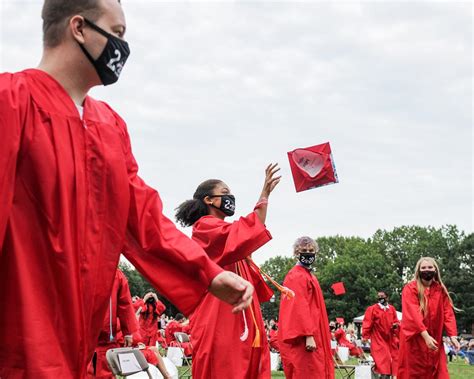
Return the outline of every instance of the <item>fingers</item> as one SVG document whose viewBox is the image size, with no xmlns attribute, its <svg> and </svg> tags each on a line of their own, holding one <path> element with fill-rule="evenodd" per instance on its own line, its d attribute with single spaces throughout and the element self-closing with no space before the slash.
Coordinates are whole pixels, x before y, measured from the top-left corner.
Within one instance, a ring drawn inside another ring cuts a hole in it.
<svg viewBox="0 0 474 379">
<path fill-rule="evenodd" d="M 270 192 L 274 191 L 273 190 L 278 184 L 280 182 L 281 176 L 278 177 L 273 179 L 270 183 Z"/>
<path fill-rule="evenodd" d="M 277 172 L 281 170 L 281 169 L 282 168 L 278 167 L 278 163 L 274 163 L 276 164 L 270 165 L 268 166 L 266 170 L 266 177 L 269 178 L 273 177 Z"/>
<path fill-rule="evenodd" d="M 266 167 L 265 172 L 267 178 L 269 178 L 273 176 L 274 174 L 280 170 L 280 167 L 278 167 L 278 163 L 274 163 L 276 164 L 270 164 Z"/>
<path fill-rule="evenodd" d="M 246 282 L 245 289 L 242 294 L 240 298 L 233 308 L 232 313 L 237 313 L 249 307 L 252 301 L 252 295 L 254 290 L 252 285 L 250 283 Z"/>
</svg>

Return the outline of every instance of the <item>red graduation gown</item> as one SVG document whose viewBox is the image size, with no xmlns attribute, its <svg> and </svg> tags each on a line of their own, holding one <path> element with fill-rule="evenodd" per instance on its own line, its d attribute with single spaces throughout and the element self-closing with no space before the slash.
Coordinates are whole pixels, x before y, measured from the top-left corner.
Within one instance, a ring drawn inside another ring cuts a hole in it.
<svg viewBox="0 0 474 379">
<path fill-rule="evenodd" d="M 166 307 L 159 299 L 156 303 L 156 308 L 153 315 L 153 307 L 149 304 L 145 304 L 142 306 L 142 310 L 139 316 L 140 333 L 142 338 L 143 343 L 148 346 L 155 346 L 158 339 L 159 327 L 159 323 L 161 314 L 165 311 Z M 145 313 L 148 309 L 148 315 L 145 319 Z"/>
<path fill-rule="evenodd" d="M 196 310 L 191 319 L 191 340 L 194 350 L 192 374 L 194 379 L 266 379 L 271 377 L 269 349 L 260 308 L 260 302 L 258 296 L 254 296 L 252 304 L 245 312 L 249 333 L 246 341 L 241 341 L 240 337 L 244 330 L 244 320 L 243 313 L 231 314 L 232 307 L 208 294 Z M 261 277 L 257 279 L 244 259 L 271 239 L 271 235 L 253 211 L 251 214 L 232 223 L 226 222 L 212 216 L 205 216 L 198 220 L 193 227 L 193 233 L 192 238 L 202 246 L 211 259 L 226 269 L 240 274 L 243 278 L 252 282 L 257 290 L 260 285 L 255 280 L 264 281 Z M 260 334 L 258 341 L 261 347 L 252 347 L 256 334 L 256 330 L 252 315 L 252 311 Z"/>
<path fill-rule="evenodd" d="M 380 374 L 396 376 L 398 361 L 398 350 L 394 341 L 395 336 L 394 333 L 393 324 L 398 324 L 397 314 L 395 308 L 390 305 L 384 310 L 379 304 L 375 304 L 367 308 L 364 317 L 362 331 L 363 339 L 371 339 L 371 354 L 375 362 L 375 371 Z"/>
<path fill-rule="evenodd" d="M 401 324 L 400 337 L 399 363 L 397 379 L 404 379 L 420 378 L 427 379 L 449 379 L 449 374 L 447 368 L 447 362 L 442 339 L 443 329 L 449 337 L 458 335 L 453 308 L 439 283 L 435 282 L 425 290 L 425 297 L 428 303 L 428 312 L 423 316 L 419 309 L 418 291 L 416 281 L 412 281 L 405 286 L 402 292 L 402 309 L 403 315 Z M 434 352 L 428 349 L 420 333 L 426 330 L 438 343 L 438 351 Z"/>
<path fill-rule="evenodd" d="M 125 276 L 121 271 L 117 269 L 107 310 L 99 336 L 99 341 L 96 350 L 96 365 L 95 376 L 91 376 L 99 379 L 114 379 L 115 377 L 109 369 L 106 359 L 106 352 L 108 349 L 120 347 L 120 343 L 124 336 L 132 335 L 137 332 L 139 327 L 135 314 L 131 298 L 128 282 Z"/>
<path fill-rule="evenodd" d="M 189 335 L 189 325 L 183 325 L 180 321 L 173 320 L 166 326 L 165 333 L 166 344 L 169 346 L 179 346 L 179 345 L 173 333 L 179 332 L 183 332 Z M 182 342 L 181 346 L 184 350 L 184 356 L 191 356 L 193 352 L 192 344 L 188 342 Z"/>
<path fill-rule="evenodd" d="M 173 320 L 167 324 L 165 331 L 165 339 L 168 346 L 171 342 L 175 341 L 174 333 L 183 331 L 183 327 L 181 323 L 175 320 Z"/>
<path fill-rule="evenodd" d="M 137 312 L 139 308 L 142 308 L 145 303 L 144 303 L 143 299 L 140 298 L 138 299 L 133 303 L 134 311 Z"/>
<path fill-rule="evenodd" d="M 74 103 L 63 87 L 49 75 L 39 70 L 28 70 L 15 74 L 0 74 L 0 310 L 0 341 L 6 341 L 0 345 L 0 377 L 4 379 L 33 378 L 38 379 L 83 378 L 95 347 L 108 305 L 120 252 L 164 295 L 184 312 L 188 314 L 197 306 L 213 278 L 223 270 L 210 260 L 201 248 L 179 231 L 162 213 L 162 203 L 157 192 L 145 184 L 137 174 L 138 168 L 133 156 L 125 123 L 107 104 L 87 97 L 84 103 L 84 115 L 82 121 Z"/>
<path fill-rule="evenodd" d="M 287 379 L 306 379 L 311 378 L 334 379 L 334 367 L 330 344 L 331 338 L 327 313 L 323 296 L 318 280 L 310 271 L 300 265 L 296 265 L 289 272 L 285 278 L 283 285 L 295 291 L 295 297 L 291 299 L 283 296 L 280 304 L 278 337 L 279 335 L 279 346 L 285 374 Z M 306 336 L 314 336 L 317 348 L 314 352 L 306 352 Z"/>
</svg>

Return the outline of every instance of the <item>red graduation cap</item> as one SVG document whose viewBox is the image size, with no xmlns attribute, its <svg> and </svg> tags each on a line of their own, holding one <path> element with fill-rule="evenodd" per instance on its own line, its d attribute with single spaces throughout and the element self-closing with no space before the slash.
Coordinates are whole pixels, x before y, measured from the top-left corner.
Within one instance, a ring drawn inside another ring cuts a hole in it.
<svg viewBox="0 0 474 379">
<path fill-rule="evenodd" d="M 344 325 L 344 318 L 340 317 L 337 317 L 336 320 L 337 323 L 341 325 Z"/>
<path fill-rule="evenodd" d="M 343 282 L 337 282 L 333 284 L 332 283 L 331 287 L 333 290 L 335 295 L 342 295 L 346 293 L 346 291 Z"/>
<path fill-rule="evenodd" d="M 287 153 L 293 177 L 296 190 L 298 192 L 338 182 L 338 178 L 329 142 L 306 148 L 299 148 Z"/>
</svg>

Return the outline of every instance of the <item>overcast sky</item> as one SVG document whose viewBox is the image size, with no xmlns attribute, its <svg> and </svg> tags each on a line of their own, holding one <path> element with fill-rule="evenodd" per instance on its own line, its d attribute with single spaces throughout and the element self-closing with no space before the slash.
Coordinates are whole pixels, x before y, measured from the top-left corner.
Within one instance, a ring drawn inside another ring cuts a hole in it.
<svg viewBox="0 0 474 379">
<path fill-rule="evenodd" d="M 432 225 L 455 224 L 465 232 L 472 232 L 473 153 L 472 114 L 472 39 L 473 7 L 469 2 L 206 2 L 196 3 L 122 0 L 128 24 L 127 36 L 132 52 L 118 84 L 91 91 L 94 97 L 106 100 L 127 122 L 142 177 L 161 193 L 167 216 L 173 217 L 175 206 L 191 197 L 198 184 L 207 178 L 218 178 L 227 182 L 237 199 L 237 216 L 249 213 L 258 198 L 263 182 L 265 166 L 270 162 L 281 163 L 283 179 L 270 198 L 267 226 L 274 238 L 253 257 L 260 263 L 272 256 L 290 253 L 293 241 L 300 235 L 319 236 L 336 235 L 370 237 L 378 228 L 389 229 L 402 225 Z M 41 1 L 0 0 L 0 71 L 16 71 L 37 65 L 41 55 Z M 315 145 L 327 141 L 331 143 L 340 183 L 300 193 L 295 192 L 286 153 L 296 148 Z"/>
</svg>

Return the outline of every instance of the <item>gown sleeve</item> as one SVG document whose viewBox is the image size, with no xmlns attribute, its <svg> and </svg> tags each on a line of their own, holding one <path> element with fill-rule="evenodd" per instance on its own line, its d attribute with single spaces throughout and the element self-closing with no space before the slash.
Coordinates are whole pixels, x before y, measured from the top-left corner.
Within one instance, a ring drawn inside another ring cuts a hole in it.
<svg viewBox="0 0 474 379">
<path fill-rule="evenodd" d="M 117 115 L 119 127 L 123 129 L 124 145 L 124 152 L 127 163 L 130 197 L 129 215 L 124 252 L 125 256 L 145 277 L 155 288 L 181 310 L 184 314 L 190 314 L 196 307 L 206 292 L 213 278 L 224 270 L 210 260 L 200 246 L 176 228 L 175 224 L 163 215 L 163 206 L 159 194 L 145 183 L 138 175 L 138 167 L 132 153 L 129 139 L 125 124 Z"/>
<path fill-rule="evenodd" d="M 403 314 L 402 325 L 403 331 L 407 338 L 407 340 L 421 333 L 427 329 L 423 322 L 423 317 L 420 311 L 419 307 L 418 292 L 416 286 L 409 284 L 404 287 L 402 294 L 402 310 Z"/>
<path fill-rule="evenodd" d="M 295 295 L 293 298 L 282 297 L 280 305 L 280 323 L 281 327 L 279 331 L 280 340 L 286 343 L 295 343 L 297 339 L 316 334 L 318 321 L 310 310 L 309 284 L 305 277 L 294 273 L 290 271 L 289 275 L 285 278 L 284 285 L 294 291 Z"/>
<path fill-rule="evenodd" d="M 457 336 L 457 328 L 455 316 L 453 307 L 447 296 L 443 292 L 443 300 L 444 324 L 444 328 L 446 332 L 446 334 L 450 337 Z"/>
<path fill-rule="evenodd" d="M 16 75 L 5 73 L 7 74 L 0 74 L 0 139 L 1 143 L 0 164 L 0 256 L 1 254 L 5 233 L 9 218 L 13 199 L 16 169 L 21 140 L 27 113 L 27 107 L 29 96 L 29 92 L 26 85 L 23 80 Z"/>
<path fill-rule="evenodd" d="M 254 211 L 248 215 L 230 223 L 212 216 L 207 216 L 200 219 L 195 225 L 193 229 L 193 237 L 203 248 L 212 260 L 222 267 L 242 260 L 249 256 L 272 238 L 270 233 L 258 218 Z"/>
<path fill-rule="evenodd" d="M 365 313 L 362 326 L 362 337 L 365 339 L 369 339 L 371 335 L 373 323 L 373 307 L 371 306 L 369 307 L 368 307 Z"/>
<path fill-rule="evenodd" d="M 124 274 L 119 271 L 119 284 L 117 300 L 117 317 L 119 318 L 122 331 L 124 336 L 131 335 L 139 330 L 139 326 L 135 314 L 130 293 L 128 282 Z"/>
</svg>

